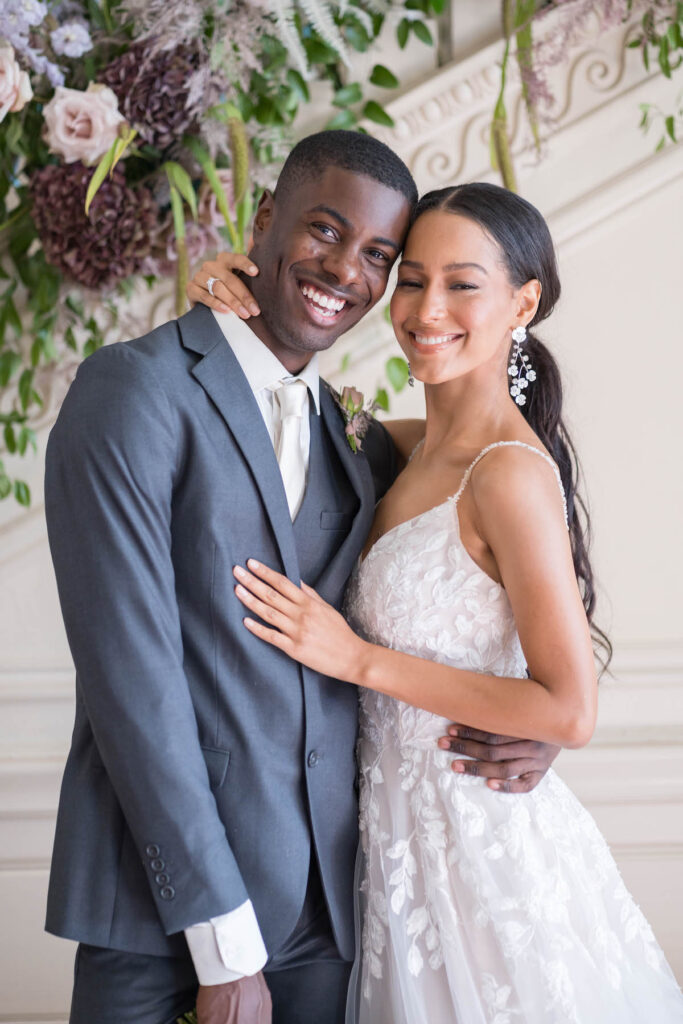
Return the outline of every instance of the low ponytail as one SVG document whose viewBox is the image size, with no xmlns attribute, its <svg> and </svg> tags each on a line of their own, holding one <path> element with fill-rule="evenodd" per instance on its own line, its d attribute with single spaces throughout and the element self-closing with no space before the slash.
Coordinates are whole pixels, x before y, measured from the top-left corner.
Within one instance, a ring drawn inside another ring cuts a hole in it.
<svg viewBox="0 0 683 1024">
<path fill-rule="evenodd" d="M 511 284 L 516 288 L 535 278 L 541 285 L 541 296 L 536 313 L 529 326 L 525 348 L 537 377 L 525 392 L 526 403 L 520 407 L 525 418 L 557 464 L 565 491 L 573 562 L 597 657 L 605 672 L 612 658 L 612 646 L 606 634 L 593 623 L 596 600 L 594 578 L 589 556 L 591 533 L 590 518 L 586 504 L 578 489 L 580 469 L 576 451 L 562 418 L 563 388 L 558 366 L 547 347 L 538 339 L 533 328 L 551 314 L 560 294 L 560 285 L 553 244 L 547 225 L 538 210 L 521 197 L 499 186 L 486 183 L 471 183 L 428 192 L 418 203 L 412 222 L 424 213 L 437 209 L 462 215 L 478 223 L 496 243 L 502 252 Z"/>
<path fill-rule="evenodd" d="M 536 380 L 526 389 L 527 401 L 520 411 L 557 464 L 567 499 L 567 514 L 573 563 L 587 618 L 590 625 L 594 648 L 603 672 L 607 669 L 612 657 L 612 646 L 608 637 L 593 621 L 596 599 L 594 577 L 589 555 L 591 536 L 590 516 L 585 502 L 579 491 L 580 467 L 577 453 L 562 417 L 563 389 L 559 368 L 550 351 L 532 332 L 528 332 L 525 350 L 536 373 Z"/>
</svg>

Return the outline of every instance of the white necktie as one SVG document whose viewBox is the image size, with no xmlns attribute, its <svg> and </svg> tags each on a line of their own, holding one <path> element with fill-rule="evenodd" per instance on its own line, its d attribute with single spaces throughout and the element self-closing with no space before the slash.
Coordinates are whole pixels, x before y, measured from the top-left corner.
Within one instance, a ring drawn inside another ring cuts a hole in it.
<svg viewBox="0 0 683 1024">
<path fill-rule="evenodd" d="M 281 419 L 279 444 L 277 451 L 277 455 L 292 521 L 299 510 L 305 488 L 305 467 L 301 449 L 301 430 L 302 418 L 308 403 L 308 387 L 301 379 L 282 383 L 275 392 L 275 397 L 279 406 Z"/>
</svg>

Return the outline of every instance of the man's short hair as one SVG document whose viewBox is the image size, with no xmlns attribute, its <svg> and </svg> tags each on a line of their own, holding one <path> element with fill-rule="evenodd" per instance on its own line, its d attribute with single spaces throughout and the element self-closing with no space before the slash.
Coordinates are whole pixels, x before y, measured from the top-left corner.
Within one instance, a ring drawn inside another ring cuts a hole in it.
<svg viewBox="0 0 683 1024">
<path fill-rule="evenodd" d="M 384 143 L 365 133 L 345 130 L 327 130 L 305 137 L 291 151 L 278 178 L 275 192 L 276 198 L 283 198 L 305 181 L 320 177 L 328 167 L 335 167 L 372 178 L 386 187 L 402 193 L 412 207 L 417 203 L 417 188 L 410 172 L 404 162 Z"/>
</svg>

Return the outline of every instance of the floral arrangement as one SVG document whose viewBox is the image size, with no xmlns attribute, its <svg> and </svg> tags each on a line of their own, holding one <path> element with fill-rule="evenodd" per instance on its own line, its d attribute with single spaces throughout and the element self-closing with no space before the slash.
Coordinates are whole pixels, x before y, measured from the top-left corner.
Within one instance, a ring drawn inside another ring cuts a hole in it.
<svg viewBox="0 0 683 1024">
<path fill-rule="evenodd" d="M 37 444 L 34 427 L 45 396 L 45 381 L 65 362 L 80 359 L 98 347 L 135 289 L 175 276 L 177 312 L 184 311 L 188 266 L 221 247 L 244 250 L 252 210 L 262 188 L 272 185 L 291 143 L 290 128 L 313 83 L 322 80 L 332 84 L 334 113 L 327 127 L 352 128 L 362 119 L 390 126 L 391 119 L 380 103 L 363 98 L 364 83 L 352 80 L 352 52 L 370 49 L 390 12 L 400 11 L 396 29 L 401 46 L 412 36 L 432 44 L 427 19 L 443 10 L 443 0 L 381 0 L 3 0 L 0 10 L 0 426 L 7 453 L 22 455 Z M 27 485 L 11 477 L 0 460 L 0 499 L 12 494 L 23 505 L 31 501 Z M 375 64 L 369 81 L 390 90 L 400 83 L 388 68 Z"/>
<path fill-rule="evenodd" d="M 506 187 L 516 190 L 516 180 L 510 149 L 505 99 L 510 59 L 515 59 L 519 69 L 524 105 L 536 149 L 540 155 L 543 125 L 552 125 L 555 100 L 549 82 L 549 71 L 565 60 L 569 51 L 596 22 L 602 31 L 639 15 L 639 26 L 630 37 L 626 46 L 639 49 L 646 69 L 656 63 L 666 77 L 670 78 L 683 61 L 683 4 L 678 0 L 553 0 L 540 4 L 535 0 L 502 0 L 502 18 L 505 47 L 501 68 L 501 81 L 491 123 L 491 165 L 499 171 Z M 657 120 L 663 125 L 657 148 L 662 148 L 668 140 L 675 143 L 683 121 L 683 107 L 679 96 L 676 112 L 667 114 L 650 104 L 641 105 L 641 128 L 647 131 Z"/>
</svg>

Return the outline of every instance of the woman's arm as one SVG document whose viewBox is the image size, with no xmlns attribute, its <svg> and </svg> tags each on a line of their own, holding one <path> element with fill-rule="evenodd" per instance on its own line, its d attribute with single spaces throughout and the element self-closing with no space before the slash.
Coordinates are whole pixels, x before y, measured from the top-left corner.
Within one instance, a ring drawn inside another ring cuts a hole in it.
<svg viewBox="0 0 683 1024">
<path fill-rule="evenodd" d="M 259 270 L 250 258 L 245 255 L 231 252 L 220 252 L 214 261 L 204 262 L 187 286 L 187 295 L 191 305 L 200 302 L 219 312 L 234 312 L 241 318 L 245 320 L 260 313 L 260 308 L 248 288 L 234 271 L 240 271 L 252 277 L 258 275 Z M 210 278 L 215 278 L 213 297 L 206 287 Z"/>
<path fill-rule="evenodd" d="M 504 454 L 492 453 L 473 475 L 471 483 L 480 532 L 493 551 L 508 595 L 532 678 L 503 678 L 466 671 L 368 643 L 354 634 L 342 617 L 305 584 L 300 588 L 268 568 L 249 562 L 250 573 L 236 567 L 238 597 L 268 625 L 246 618 L 245 625 L 257 635 L 315 670 L 380 692 L 448 718 L 494 733 L 506 733 L 569 747 L 580 747 L 589 741 L 596 719 L 597 687 L 590 635 L 575 576 L 559 491 L 553 473 L 546 464 L 530 464 L 529 454 L 508 450 Z"/>
</svg>

